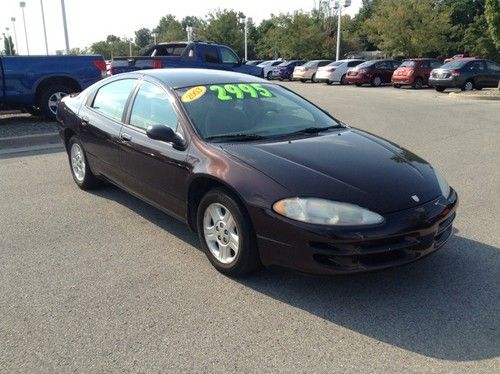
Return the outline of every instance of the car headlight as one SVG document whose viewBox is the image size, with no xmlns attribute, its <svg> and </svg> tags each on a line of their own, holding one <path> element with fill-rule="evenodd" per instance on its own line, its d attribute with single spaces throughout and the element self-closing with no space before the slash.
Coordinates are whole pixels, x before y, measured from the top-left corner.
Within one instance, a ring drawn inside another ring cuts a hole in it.
<svg viewBox="0 0 500 374">
<path fill-rule="evenodd" d="M 448 198 L 450 194 L 450 187 L 448 183 L 440 171 L 435 168 L 434 169 L 435 175 L 437 179 L 442 195 L 446 198 Z"/>
<path fill-rule="evenodd" d="M 273 204 L 273 210 L 277 213 L 291 219 L 309 223 L 324 225 L 343 226 L 372 225 L 384 222 L 384 218 L 378 214 L 353 204 L 338 202 L 317 198 L 300 198 L 296 197 L 281 200 Z"/>
</svg>

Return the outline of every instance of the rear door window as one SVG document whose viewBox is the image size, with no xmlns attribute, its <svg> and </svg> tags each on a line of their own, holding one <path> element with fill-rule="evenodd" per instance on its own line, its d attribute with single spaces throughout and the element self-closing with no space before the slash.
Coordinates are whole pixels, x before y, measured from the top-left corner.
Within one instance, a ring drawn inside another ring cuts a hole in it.
<svg viewBox="0 0 500 374">
<path fill-rule="evenodd" d="M 470 62 L 468 66 L 468 69 L 472 71 L 478 71 L 480 72 L 485 70 L 485 66 L 483 61 L 472 61 L 474 62 Z"/>
<path fill-rule="evenodd" d="M 169 97 L 163 89 L 156 85 L 145 81 L 142 84 L 135 98 L 132 108 L 130 119 L 130 125 L 146 131 L 149 126 L 158 125 L 164 125 L 170 127 L 175 131 L 178 125 L 178 118 L 174 108 L 170 102 Z"/>
<path fill-rule="evenodd" d="M 320 61 L 318 65 L 319 67 L 328 65 L 328 64 L 332 62 L 330 61 Z"/>
<path fill-rule="evenodd" d="M 210 45 L 205 45 L 203 55 L 203 61 L 209 63 L 220 63 L 220 61 L 218 53 L 218 49 L 216 46 Z"/>
<path fill-rule="evenodd" d="M 136 79 L 124 79 L 112 82 L 101 87 L 97 92 L 92 103 L 91 107 L 95 110 L 117 121 L 122 121 L 123 112 L 126 104 L 131 92 L 137 83 Z"/>
<path fill-rule="evenodd" d="M 499 74 L 500 72 L 500 64 L 495 63 L 490 61 L 487 61 L 486 63 L 488 70 L 494 73 Z"/>
<path fill-rule="evenodd" d="M 387 70 L 392 68 L 391 64 L 389 62 L 385 61 L 377 63 L 375 67 L 378 69 L 383 70 Z"/>
</svg>

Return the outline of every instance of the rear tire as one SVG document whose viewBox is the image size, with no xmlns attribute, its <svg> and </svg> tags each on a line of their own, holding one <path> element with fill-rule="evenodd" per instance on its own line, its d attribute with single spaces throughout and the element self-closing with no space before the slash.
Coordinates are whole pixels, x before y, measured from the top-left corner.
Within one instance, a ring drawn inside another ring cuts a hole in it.
<svg viewBox="0 0 500 374">
<path fill-rule="evenodd" d="M 67 149 L 71 173 L 76 184 L 83 190 L 88 190 L 96 187 L 102 184 L 102 181 L 93 174 L 89 166 L 87 157 L 82 144 L 78 137 L 74 136 L 69 140 Z"/>
<path fill-rule="evenodd" d="M 355 84 L 357 87 L 361 87 L 363 85 L 360 83 L 355 83 Z"/>
<path fill-rule="evenodd" d="M 42 91 L 38 104 L 41 112 L 46 118 L 53 121 L 56 120 L 57 108 L 58 101 L 63 97 L 69 94 L 75 90 L 66 85 L 57 84 L 55 85 L 49 86 Z"/>
<path fill-rule="evenodd" d="M 308 80 L 305 79 L 300 79 L 300 82 L 304 83 Z"/>
<path fill-rule="evenodd" d="M 445 88 L 446 87 L 441 87 L 435 86 L 437 87 L 434 87 L 437 92 L 444 92 Z"/>
<path fill-rule="evenodd" d="M 267 75 L 267 80 L 271 80 L 272 79 L 272 75 L 271 72 L 268 72 Z"/>
<path fill-rule="evenodd" d="M 217 188 L 210 191 L 202 198 L 197 211 L 197 229 L 200 242 L 209 260 L 218 271 L 228 276 L 237 277 L 250 273 L 259 267 L 260 261 L 251 222 L 245 210 L 240 206 L 235 197 L 223 188 Z"/>
<path fill-rule="evenodd" d="M 398 89 L 401 88 L 401 84 L 393 84 L 393 87 Z"/>
<path fill-rule="evenodd" d="M 311 78 L 311 82 L 313 83 L 317 83 L 316 78 L 314 73 Z"/>
<path fill-rule="evenodd" d="M 330 85 L 334 82 L 330 80 L 326 80 L 325 83 L 328 85 Z"/>
<path fill-rule="evenodd" d="M 415 89 L 421 89 L 423 86 L 423 82 L 422 78 L 418 77 L 417 78 L 416 77 L 412 86 Z"/>
<path fill-rule="evenodd" d="M 346 78 L 346 74 L 343 74 L 340 80 L 340 85 L 347 85 L 348 83 L 347 79 Z"/>
</svg>

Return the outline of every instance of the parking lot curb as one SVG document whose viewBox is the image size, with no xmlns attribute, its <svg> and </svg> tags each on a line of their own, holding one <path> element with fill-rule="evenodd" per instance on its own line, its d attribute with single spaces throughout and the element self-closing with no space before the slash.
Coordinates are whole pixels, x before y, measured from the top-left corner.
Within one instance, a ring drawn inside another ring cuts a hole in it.
<svg viewBox="0 0 500 374">
<path fill-rule="evenodd" d="M 59 135 L 56 131 L 51 133 L 39 134 L 0 138 L 0 151 L 11 149 L 22 148 L 27 148 L 35 146 L 54 144 L 62 143 Z"/>
<path fill-rule="evenodd" d="M 477 95 L 463 95 L 465 94 L 451 92 L 448 96 L 451 98 L 456 99 L 464 99 L 477 100 L 496 101 L 500 101 L 500 95 L 496 96 L 489 96 L 483 95 L 485 96 Z"/>
</svg>

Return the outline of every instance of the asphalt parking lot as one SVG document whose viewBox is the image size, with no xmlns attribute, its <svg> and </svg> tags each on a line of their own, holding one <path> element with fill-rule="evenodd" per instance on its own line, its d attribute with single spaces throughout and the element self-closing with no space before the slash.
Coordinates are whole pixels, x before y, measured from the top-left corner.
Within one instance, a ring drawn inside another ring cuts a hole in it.
<svg viewBox="0 0 500 374">
<path fill-rule="evenodd" d="M 387 138 L 411 150 L 440 168 L 461 197 L 454 235 L 445 247 L 426 259 L 407 266 L 375 273 L 334 277 L 313 277 L 279 269 L 264 270 L 248 278 L 233 280 L 217 273 L 199 249 L 196 236 L 180 223 L 114 187 L 107 186 L 89 193 L 78 190 L 71 177 L 65 153 L 54 151 L 0 156 L 0 372 L 108 372 L 112 371 L 169 372 L 448 372 L 493 373 L 500 367 L 500 239 L 498 195 L 500 191 L 500 102 L 454 99 L 430 90 L 332 86 L 287 82 L 283 83 L 349 124 Z"/>
</svg>

